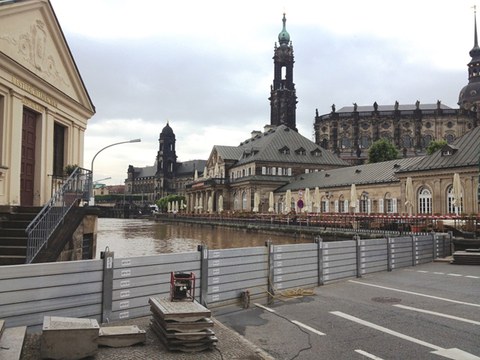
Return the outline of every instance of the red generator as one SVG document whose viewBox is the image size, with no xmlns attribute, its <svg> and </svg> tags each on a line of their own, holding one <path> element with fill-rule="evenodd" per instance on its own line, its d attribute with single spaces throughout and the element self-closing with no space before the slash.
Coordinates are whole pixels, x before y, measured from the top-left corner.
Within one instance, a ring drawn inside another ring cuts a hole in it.
<svg viewBox="0 0 480 360">
<path fill-rule="evenodd" d="M 194 301 L 195 293 L 195 275 L 193 272 L 189 273 L 171 272 L 170 287 L 170 301 Z"/>
</svg>

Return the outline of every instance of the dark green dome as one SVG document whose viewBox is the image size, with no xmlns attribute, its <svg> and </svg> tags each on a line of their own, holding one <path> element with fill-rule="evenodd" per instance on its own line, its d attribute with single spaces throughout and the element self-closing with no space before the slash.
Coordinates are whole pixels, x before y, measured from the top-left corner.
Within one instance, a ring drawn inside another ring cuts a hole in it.
<svg viewBox="0 0 480 360">
<path fill-rule="evenodd" d="M 278 38 L 280 45 L 284 44 L 288 45 L 288 44 L 290 41 L 290 36 L 286 29 L 286 19 L 285 14 L 284 12 L 282 22 L 283 20 L 283 28 L 281 32 L 279 33 Z"/>
</svg>

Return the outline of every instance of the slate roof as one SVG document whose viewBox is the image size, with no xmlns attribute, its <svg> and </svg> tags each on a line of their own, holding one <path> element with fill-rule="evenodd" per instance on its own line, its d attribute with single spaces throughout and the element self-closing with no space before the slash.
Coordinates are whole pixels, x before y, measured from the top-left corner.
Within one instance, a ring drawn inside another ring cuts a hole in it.
<svg viewBox="0 0 480 360">
<path fill-rule="evenodd" d="M 192 160 L 179 163 L 177 163 L 176 174 L 179 177 L 189 175 L 193 175 L 195 170 L 196 169 L 199 173 L 203 173 L 205 165 L 206 165 L 206 160 L 200 160 L 196 159 L 198 160 Z"/>
<path fill-rule="evenodd" d="M 456 140 L 450 145 L 446 145 L 441 149 L 429 156 L 426 156 L 423 160 L 400 171 L 401 172 L 426 171 L 434 169 L 443 169 L 464 167 L 473 166 L 479 166 L 480 148 L 480 126 L 477 126 Z M 453 149 L 453 155 L 442 155 L 443 151 L 447 148 Z"/>
<path fill-rule="evenodd" d="M 402 169 L 420 162 L 425 157 L 419 156 L 369 164 L 347 167 L 311 173 L 301 175 L 292 180 L 291 183 L 281 187 L 276 191 L 283 192 L 289 189 L 294 190 L 309 188 L 311 189 L 317 186 L 320 188 L 329 188 L 349 186 L 354 183 L 357 185 L 366 184 L 373 184 L 399 182 L 400 181 L 394 174 Z"/>
<path fill-rule="evenodd" d="M 349 164 L 335 155 L 331 152 L 322 148 L 310 140 L 293 130 L 284 125 L 281 125 L 265 132 L 260 132 L 255 136 L 244 141 L 238 147 L 222 146 L 215 146 L 220 155 L 225 159 L 234 159 L 238 162 L 234 165 L 240 165 L 255 162 L 276 162 L 298 164 L 298 163 L 309 164 L 344 166 L 348 166 Z M 316 152 L 321 155 L 315 155 Z"/>
<path fill-rule="evenodd" d="M 157 168 L 156 164 L 152 166 L 140 167 L 134 167 L 135 175 L 136 178 L 150 177 L 155 176 Z"/>
</svg>

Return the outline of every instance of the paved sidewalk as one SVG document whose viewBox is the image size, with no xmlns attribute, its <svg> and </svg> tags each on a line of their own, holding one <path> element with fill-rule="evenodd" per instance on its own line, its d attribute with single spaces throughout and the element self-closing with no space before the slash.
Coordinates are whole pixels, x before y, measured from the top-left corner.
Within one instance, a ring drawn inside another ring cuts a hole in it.
<svg viewBox="0 0 480 360">
<path fill-rule="evenodd" d="M 111 326 L 128 325 L 136 325 L 141 329 L 146 331 L 146 343 L 128 347 L 120 348 L 99 347 L 96 355 L 87 359 L 92 360 L 167 360 L 198 359 L 213 360 L 217 359 L 224 360 L 273 360 L 275 359 L 263 351 L 234 331 L 228 328 L 214 319 L 215 323 L 213 330 L 218 340 L 216 349 L 193 353 L 175 352 L 168 351 L 157 336 L 149 327 L 150 316 L 119 322 L 112 323 Z M 36 333 L 27 335 L 21 360 L 40 360 L 40 333 Z"/>
</svg>

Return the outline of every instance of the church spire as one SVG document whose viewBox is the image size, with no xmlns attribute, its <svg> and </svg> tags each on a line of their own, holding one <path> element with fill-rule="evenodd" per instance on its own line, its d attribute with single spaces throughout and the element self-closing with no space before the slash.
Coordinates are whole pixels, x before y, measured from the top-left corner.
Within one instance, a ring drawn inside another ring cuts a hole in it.
<svg viewBox="0 0 480 360">
<path fill-rule="evenodd" d="M 290 35 L 286 29 L 286 16 L 284 12 L 282 21 L 283 25 L 282 31 L 278 34 L 278 39 L 280 46 L 275 45 L 274 54 L 274 78 L 269 99 L 271 108 L 271 115 L 270 124 L 273 126 L 285 125 L 297 132 L 296 123 L 296 108 L 297 100 L 295 86 L 293 82 L 293 68 L 294 62 L 293 47 L 290 40 Z"/>
</svg>

